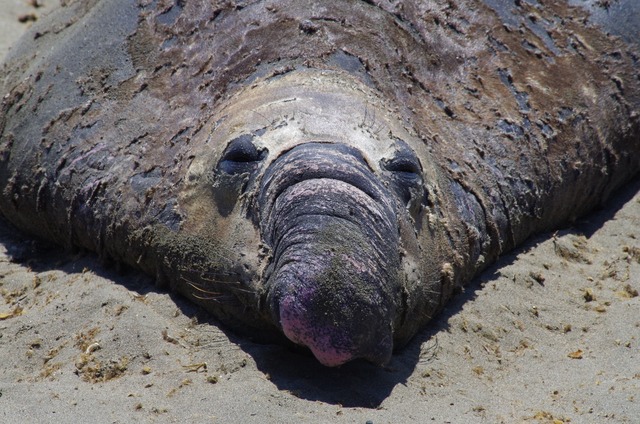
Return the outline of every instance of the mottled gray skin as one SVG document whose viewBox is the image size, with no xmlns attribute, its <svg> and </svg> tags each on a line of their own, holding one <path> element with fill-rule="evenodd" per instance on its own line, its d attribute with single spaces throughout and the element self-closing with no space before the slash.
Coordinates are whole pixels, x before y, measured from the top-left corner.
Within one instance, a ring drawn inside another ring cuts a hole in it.
<svg viewBox="0 0 640 424">
<path fill-rule="evenodd" d="M 382 365 L 440 310 L 454 292 L 495 259 L 536 232 L 549 230 L 589 211 L 640 170 L 640 70 L 637 38 L 640 14 L 630 14 L 620 26 L 596 2 L 523 0 L 392 1 L 220 1 L 74 0 L 37 24 L 7 59 L 0 75 L 0 213 L 17 227 L 63 245 L 80 247 L 138 268 L 213 312 L 223 322 L 263 339 L 286 339 L 309 348 L 324 365 L 335 366 L 359 357 Z M 615 6 L 636 7 L 633 0 L 620 0 Z"/>
</svg>

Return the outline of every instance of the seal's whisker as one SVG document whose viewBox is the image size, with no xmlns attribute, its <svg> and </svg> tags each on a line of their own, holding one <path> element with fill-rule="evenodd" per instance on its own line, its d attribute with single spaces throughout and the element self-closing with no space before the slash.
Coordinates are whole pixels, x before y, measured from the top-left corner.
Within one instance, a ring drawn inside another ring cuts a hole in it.
<svg viewBox="0 0 640 424">
<path fill-rule="evenodd" d="M 375 135 L 379 135 L 382 131 L 389 128 L 388 125 L 383 122 L 380 122 L 378 125 L 378 129 L 373 131 Z"/>
<path fill-rule="evenodd" d="M 215 276 L 219 276 L 232 277 L 236 278 L 240 276 L 240 273 L 237 272 L 225 271 L 204 270 L 200 271 L 200 275 Z"/>
<path fill-rule="evenodd" d="M 206 296 L 200 296 L 196 294 L 192 294 L 192 295 L 195 299 L 207 301 L 213 301 L 218 303 L 222 303 L 221 294 L 219 297 L 218 295 L 214 296 L 210 296 L 204 297 Z"/>
<path fill-rule="evenodd" d="M 225 290 L 232 290 L 235 292 L 239 292 L 251 294 L 253 290 L 237 287 L 243 283 L 236 281 L 220 281 L 210 280 L 206 282 L 211 282 L 217 284 L 226 285 Z M 188 285 L 202 293 L 218 296 L 223 296 L 224 294 L 217 291 L 213 291 L 203 287 L 198 283 L 189 279 L 185 276 L 181 276 L 181 279 L 187 283 Z M 229 288 L 228 285 L 233 285 Z"/>
<path fill-rule="evenodd" d="M 209 290 L 206 289 L 197 285 L 197 283 L 191 282 L 185 279 L 188 285 L 199 292 L 211 295 L 221 295 L 221 293 Z"/>
<path fill-rule="evenodd" d="M 184 279 L 190 287 L 192 287 L 196 292 L 192 293 L 192 296 L 197 299 L 207 301 L 222 302 L 225 295 L 223 293 L 207 290 L 203 288 L 198 286 L 197 284 Z"/>
<path fill-rule="evenodd" d="M 252 112 L 259 116 L 263 119 L 264 119 L 266 126 L 268 126 L 272 125 L 273 121 L 270 121 L 266 116 L 259 112 L 255 110 L 252 110 Z"/>
<path fill-rule="evenodd" d="M 192 268 L 186 267 L 178 267 L 178 270 L 185 273 L 197 273 L 201 276 L 225 277 L 229 277 L 237 279 L 241 275 L 238 272 L 210 270 L 200 270 Z"/>
<path fill-rule="evenodd" d="M 253 290 L 241 288 L 240 288 L 235 287 L 231 289 L 235 292 L 238 292 L 251 294 L 255 294 L 255 291 Z M 240 284 L 239 282 L 238 284 Z"/>
<path fill-rule="evenodd" d="M 237 275 L 228 274 L 228 275 L 224 274 L 220 275 L 211 275 L 211 276 L 204 274 L 200 274 L 200 278 L 205 281 L 214 283 L 223 284 L 236 284 L 238 283 L 237 279 L 232 280 L 228 280 L 220 279 L 220 278 L 225 277 L 237 277 Z"/>
<path fill-rule="evenodd" d="M 367 119 L 368 115 L 368 106 L 369 105 L 365 104 L 365 108 L 362 122 L 360 123 L 360 127 L 364 127 L 366 124 Z"/>
<path fill-rule="evenodd" d="M 232 281 L 217 280 L 212 278 L 205 278 L 201 277 L 197 279 L 203 282 L 207 283 L 223 285 L 227 285 L 236 283 L 238 282 Z M 194 281 L 185 276 L 181 276 L 180 279 L 190 284 L 196 284 Z"/>
<path fill-rule="evenodd" d="M 374 125 L 375 127 L 376 117 L 376 111 L 374 107 L 373 109 L 373 116 L 371 118 L 371 123 L 369 127 L 370 130 L 373 130 Z"/>
</svg>

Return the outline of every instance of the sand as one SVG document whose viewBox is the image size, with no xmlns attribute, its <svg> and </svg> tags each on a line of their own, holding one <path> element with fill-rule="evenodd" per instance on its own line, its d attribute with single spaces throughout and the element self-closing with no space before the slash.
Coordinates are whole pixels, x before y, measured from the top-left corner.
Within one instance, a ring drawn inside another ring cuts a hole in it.
<svg viewBox="0 0 640 424">
<path fill-rule="evenodd" d="M 212 318 L 180 298 L 158 290 L 147 276 L 101 264 L 91 253 L 71 254 L 26 237 L 3 225 L 0 232 L 0 423 L 124 423 L 128 422 L 263 423 L 637 423 L 640 418 L 640 182 L 634 182 L 607 203 L 607 207 L 554 234 L 541 234 L 482 274 L 426 329 L 383 368 L 357 362 L 335 369 L 325 369 L 312 358 L 279 346 L 259 345 L 221 329 Z M 22 0 L 0 0 L 0 57 L 29 25 L 18 21 L 19 15 L 45 13 L 58 2 L 49 0 L 37 9 Z"/>
</svg>

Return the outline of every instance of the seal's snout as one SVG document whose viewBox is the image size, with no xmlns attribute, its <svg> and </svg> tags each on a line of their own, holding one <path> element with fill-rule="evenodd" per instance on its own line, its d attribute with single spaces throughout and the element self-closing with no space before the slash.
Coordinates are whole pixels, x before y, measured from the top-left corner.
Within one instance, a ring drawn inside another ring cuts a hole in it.
<svg viewBox="0 0 640 424">
<path fill-rule="evenodd" d="M 392 325 L 389 316 L 384 316 L 374 303 L 363 303 L 363 299 L 349 292 L 349 284 L 344 281 L 342 293 L 326 293 L 331 288 L 322 286 L 322 282 L 309 280 L 296 282 L 290 286 L 291 290 L 278 299 L 278 304 L 280 324 L 286 337 L 295 343 L 307 346 L 322 364 L 328 366 L 337 366 L 357 358 L 363 358 L 375 364 L 384 365 L 390 360 L 393 347 Z"/>
<path fill-rule="evenodd" d="M 390 359 L 393 346 L 393 331 L 400 307 L 398 228 L 395 204 L 386 188 L 368 167 L 360 154 L 343 145 L 311 143 L 296 147 L 276 160 L 265 173 L 259 198 L 263 237 L 272 248 L 273 258 L 266 282 L 269 312 L 275 323 L 292 342 L 308 347 L 322 364 L 336 366 L 357 358 L 364 358 L 376 364 L 384 364 Z"/>
</svg>

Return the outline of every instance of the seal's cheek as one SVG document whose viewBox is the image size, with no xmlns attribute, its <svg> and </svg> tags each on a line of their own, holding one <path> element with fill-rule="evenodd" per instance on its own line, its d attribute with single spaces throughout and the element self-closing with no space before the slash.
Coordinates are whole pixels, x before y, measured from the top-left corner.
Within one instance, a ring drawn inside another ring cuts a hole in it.
<svg viewBox="0 0 640 424">
<path fill-rule="evenodd" d="M 217 244 L 221 253 L 219 258 L 210 259 L 212 263 L 217 260 L 219 269 L 228 270 L 241 264 L 242 275 L 236 282 L 245 289 L 249 296 L 259 283 L 264 252 L 260 249 L 261 239 L 258 227 L 252 219 L 251 198 L 250 191 L 259 174 L 264 160 L 268 154 L 267 148 L 257 148 L 255 141 L 256 133 L 247 132 L 226 143 L 221 153 L 211 152 L 193 158 L 180 188 L 179 209 L 183 218 L 181 225 L 181 232 L 189 237 L 208 240 Z"/>
</svg>

